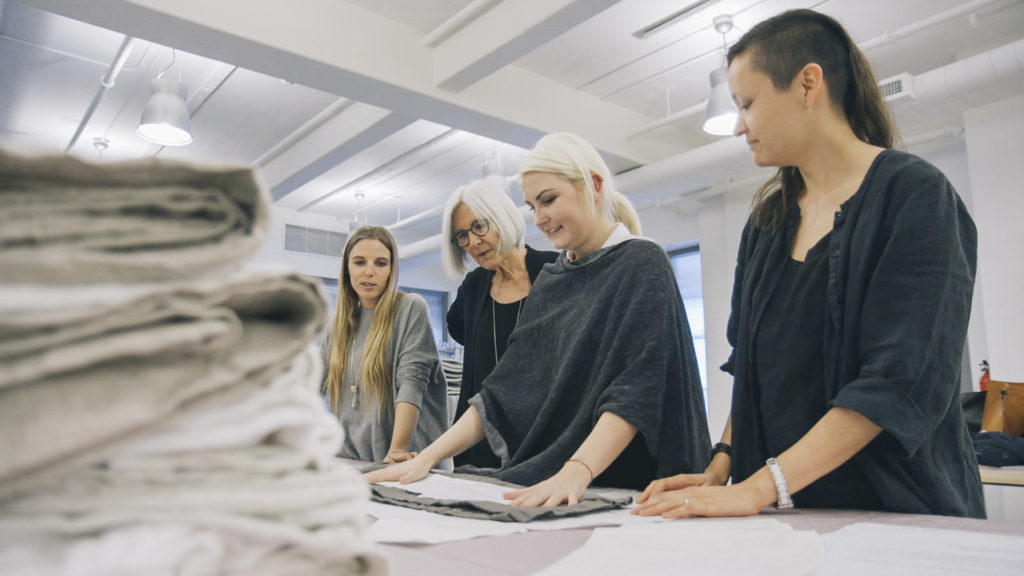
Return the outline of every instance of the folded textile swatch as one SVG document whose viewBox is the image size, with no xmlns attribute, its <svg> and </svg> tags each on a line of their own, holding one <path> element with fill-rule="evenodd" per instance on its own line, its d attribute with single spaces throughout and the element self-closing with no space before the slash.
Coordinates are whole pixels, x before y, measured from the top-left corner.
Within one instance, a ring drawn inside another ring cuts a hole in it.
<svg viewBox="0 0 1024 576">
<path fill-rule="evenodd" d="M 139 574 L 383 574 L 387 563 L 366 535 L 364 508 L 369 490 L 358 472 L 333 457 L 340 445 L 342 430 L 319 396 L 320 355 L 307 346 L 271 382 L 249 381 L 188 401 L 167 418 L 90 453 L 91 464 L 51 469 L 13 490 L 0 503 L 0 574 L 120 575 Z"/>
<path fill-rule="evenodd" d="M 994 432 L 979 432 L 971 434 L 972 442 L 979 464 L 998 467 L 1024 465 L 1024 437 L 1016 437 L 1006 433 Z"/>
<path fill-rule="evenodd" d="M 206 168 L 153 159 L 100 165 L 87 163 L 67 156 L 22 157 L 0 150 L 0 283 L 71 283 L 155 281 L 195 276 L 212 271 L 222 272 L 236 267 L 259 249 L 267 229 L 269 200 L 250 168 Z"/>
<path fill-rule="evenodd" d="M 191 467 L 186 464 L 172 470 L 132 464 L 133 458 L 119 458 L 119 466 L 96 465 L 56 472 L 8 502 L 0 503 L 0 572 L 7 574 L 132 574 L 156 572 L 163 574 L 289 574 L 325 573 L 340 574 L 383 574 L 387 563 L 365 534 L 367 486 L 353 467 L 331 460 L 286 472 L 259 473 L 211 466 Z M 146 546 L 145 558 L 132 557 L 132 546 Z M 276 451 L 289 452 L 288 448 L 277 446 Z"/>
<path fill-rule="evenodd" d="M 0 309 L 0 438 L 0 500 L 18 482 L 57 466 L 82 465 L 96 460 L 103 448 L 158 423 L 190 402 L 244 383 L 263 387 L 289 367 L 297 355 L 315 341 L 323 326 L 325 301 L 316 283 L 302 275 L 252 272 L 224 281 L 153 287 L 112 297 L 118 291 L 40 290 L 24 309 Z M 59 308 L 45 305 L 50 298 L 75 304 Z M 0 291 L 0 303 L 8 301 Z"/>
<path fill-rule="evenodd" d="M 340 447 L 343 433 L 335 416 L 326 409 L 324 398 L 319 393 L 322 366 L 320 354 L 311 346 L 298 354 L 287 369 L 268 382 L 250 380 L 203 396 L 184 405 L 170 416 L 139 432 L 111 444 L 104 452 L 116 456 L 107 466 L 121 466 L 126 457 L 148 457 L 153 466 L 180 467 L 187 461 L 191 467 L 202 461 L 206 466 L 270 472 L 294 469 L 295 465 L 288 462 L 296 459 L 317 463 L 333 460 Z M 289 449 L 270 452 L 264 451 L 268 444 Z"/>
<path fill-rule="evenodd" d="M 599 496 L 589 492 L 584 495 L 577 504 L 552 507 L 514 507 L 495 502 L 479 500 L 462 500 L 426 497 L 416 493 L 396 487 L 377 484 L 371 484 L 371 497 L 374 501 L 447 515 L 468 518 L 508 522 L 530 522 L 536 520 L 573 516 L 628 506 L 632 501 L 630 497 L 614 498 Z M 435 474 L 505 486 L 511 490 L 523 487 L 490 477 L 451 472 L 435 471 Z M 363 470 L 367 472 L 380 466 L 371 466 Z"/>
</svg>

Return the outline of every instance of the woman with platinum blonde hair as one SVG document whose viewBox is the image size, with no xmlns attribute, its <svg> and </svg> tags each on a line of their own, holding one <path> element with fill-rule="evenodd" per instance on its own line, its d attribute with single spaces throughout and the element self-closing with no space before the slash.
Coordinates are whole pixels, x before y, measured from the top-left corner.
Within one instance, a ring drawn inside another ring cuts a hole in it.
<svg viewBox="0 0 1024 576">
<path fill-rule="evenodd" d="M 447 201 L 443 218 L 442 237 L 450 240 L 442 248 L 443 265 L 450 278 L 465 274 L 466 262 L 470 258 L 480 265 L 465 277 L 446 318 L 449 332 L 456 341 L 464 346 L 464 362 L 460 392 L 455 414 L 456 421 L 467 410 L 469 399 L 480 391 L 483 380 L 494 368 L 506 350 L 509 337 L 516 325 L 531 287 L 544 265 L 555 260 L 559 254 L 555 252 L 534 250 L 523 243 L 524 223 L 522 214 L 502 188 L 488 180 L 478 180 L 457 189 Z M 492 468 L 500 465 L 500 461 L 485 441 L 479 443 L 454 458 L 456 465 L 470 464 L 482 468 Z"/>
<path fill-rule="evenodd" d="M 684 308 L 667 255 L 659 245 L 630 232 L 640 228 L 635 212 L 623 196 L 614 190 L 607 165 L 589 142 L 570 134 L 552 134 L 541 139 L 525 159 L 519 175 L 525 201 L 534 212 L 534 223 L 563 253 L 538 276 L 504 356 L 469 402 L 469 408 L 448 432 L 412 459 L 368 474 L 367 480 L 413 482 L 425 477 L 439 462 L 485 439 L 500 461 L 499 468 L 482 470 L 463 467 L 459 471 L 484 473 L 526 487 L 504 493 L 512 506 L 553 506 L 578 503 L 589 485 L 638 489 L 654 479 L 684 472 L 701 472 L 710 460 L 710 441 L 698 368 Z"/>
</svg>

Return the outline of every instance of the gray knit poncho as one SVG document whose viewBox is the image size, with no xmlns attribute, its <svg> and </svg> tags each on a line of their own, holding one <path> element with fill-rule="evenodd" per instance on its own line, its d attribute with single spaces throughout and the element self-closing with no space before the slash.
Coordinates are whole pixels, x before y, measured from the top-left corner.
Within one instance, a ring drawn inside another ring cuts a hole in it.
<svg viewBox="0 0 1024 576">
<path fill-rule="evenodd" d="M 611 412 L 638 428 L 637 438 L 595 483 L 641 489 L 655 477 L 702 472 L 709 461 L 710 441 L 701 386 L 692 341 L 678 288 L 665 252 L 654 241 L 633 239 L 595 251 L 571 263 L 563 253 L 556 262 L 546 265 L 530 293 L 505 355 L 483 383 L 482 391 L 469 402 L 480 412 L 486 439 L 503 463 L 499 470 L 476 470 L 516 484 L 531 485 L 556 473 L 590 433 L 603 412 Z M 616 464 L 638 461 L 653 463 L 647 471 Z M 601 482 L 607 475 L 617 476 L 613 482 Z"/>
</svg>

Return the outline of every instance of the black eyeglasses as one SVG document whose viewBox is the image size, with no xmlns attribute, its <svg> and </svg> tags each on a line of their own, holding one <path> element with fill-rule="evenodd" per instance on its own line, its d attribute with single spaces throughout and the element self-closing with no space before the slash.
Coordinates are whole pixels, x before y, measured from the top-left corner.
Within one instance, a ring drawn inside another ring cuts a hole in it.
<svg viewBox="0 0 1024 576">
<path fill-rule="evenodd" d="M 451 242 L 459 247 L 463 248 L 469 245 L 470 240 L 469 236 L 469 232 L 471 232 L 478 237 L 482 237 L 488 233 L 489 229 L 489 221 L 486 219 L 478 219 L 473 222 L 468 230 L 462 230 L 455 233 L 451 238 Z"/>
</svg>

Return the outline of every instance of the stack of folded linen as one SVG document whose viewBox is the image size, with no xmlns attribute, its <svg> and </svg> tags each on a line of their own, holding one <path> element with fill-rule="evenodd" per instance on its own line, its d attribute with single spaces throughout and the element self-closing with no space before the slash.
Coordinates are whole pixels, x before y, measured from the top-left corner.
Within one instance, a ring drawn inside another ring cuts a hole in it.
<svg viewBox="0 0 1024 576">
<path fill-rule="evenodd" d="M 321 361 L 312 348 L 325 324 L 325 301 L 316 283 L 298 274 L 249 264 L 266 229 L 267 197 L 249 170 L 214 170 L 153 161 L 98 167 L 65 158 L 17 158 L 0 152 L 0 439 L 0 574 L 381 574 L 387 564 L 365 534 L 365 509 L 370 490 L 357 471 L 335 459 L 343 433 L 319 395 Z"/>
</svg>

